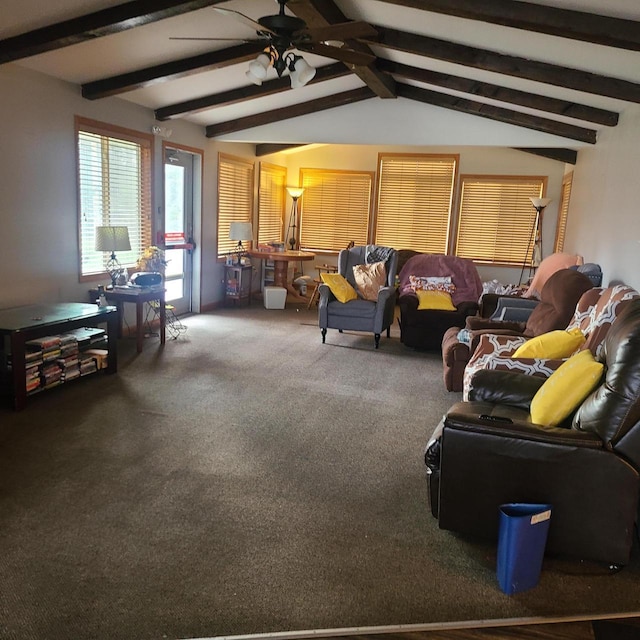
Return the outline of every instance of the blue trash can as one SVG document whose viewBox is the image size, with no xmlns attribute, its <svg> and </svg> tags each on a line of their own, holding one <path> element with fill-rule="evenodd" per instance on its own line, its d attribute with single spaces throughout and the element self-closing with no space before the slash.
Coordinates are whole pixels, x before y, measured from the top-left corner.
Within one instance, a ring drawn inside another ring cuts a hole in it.
<svg viewBox="0 0 640 640">
<path fill-rule="evenodd" d="M 497 556 L 497 576 L 501 590 L 508 595 L 527 590 L 536 586 L 539 580 L 551 516 L 551 504 L 510 503 L 501 505 L 499 509 L 499 530 Z"/>
</svg>

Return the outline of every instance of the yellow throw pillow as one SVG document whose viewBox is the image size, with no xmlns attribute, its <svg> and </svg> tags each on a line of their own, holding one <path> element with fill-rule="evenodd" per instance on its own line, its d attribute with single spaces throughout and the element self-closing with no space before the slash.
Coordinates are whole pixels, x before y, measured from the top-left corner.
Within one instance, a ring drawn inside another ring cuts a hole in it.
<svg viewBox="0 0 640 640">
<path fill-rule="evenodd" d="M 363 299 L 371 301 L 377 302 L 379 289 L 385 285 L 386 279 L 386 270 L 384 261 L 368 264 L 354 265 L 353 270 L 354 279 L 356 283 L 358 291 Z"/>
<path fill-rule="evenodd" d="M 530 406 L 531 419 L 534 423 L 554 426 L 558 425 L 576 409 L 600 382 L 604 368 L 603 364 L 596 362 L 590 350 L 586 349 L 574 355 L 565 362 L 547 379 L 534 396 Z"/>
<path fill-rule="evenodd" d="M 441 291 L 433 291 L 417 290 L 416 293 L 419 301 L 418 310 L 434 309 L 441 310 L 455 311 L 456 309 L 452 302 L 451 295 L 448 293 Z"/>
<path fill-rule="evenodd" d="M 322 273 L 321 278 L 324 283 L 328 285 L 333 294 L 340 302 L 345 303 L 351 300 L 357 299 L 357 294 L 355 290 L 347 280 L 341 274 L 335 273 Z"/>
<path fill-rule="evenodd" d="M 558 330 L 549 332 L 538 336 L 527 341 L 515 350 L 512 356 L 514 358 L 542 358 L 555 359 L 566 358 L 572 355 L 585 341 L 585 335 L 577 328 L 568 331 L 564 330 Z"/>
</svg>

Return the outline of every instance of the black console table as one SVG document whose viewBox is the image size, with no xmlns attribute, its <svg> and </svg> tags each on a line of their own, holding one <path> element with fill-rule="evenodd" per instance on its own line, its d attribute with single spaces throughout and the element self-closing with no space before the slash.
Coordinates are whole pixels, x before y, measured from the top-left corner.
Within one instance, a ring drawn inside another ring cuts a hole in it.
<svg viewBox="0 0 640 640">
<path fill-rule="evenodd" d="M 30 305 L 0 310 L 0 326 L 2 365 L 2 383 L 12 396 L 14 408 L 18 410 L 24 409 L 27 400 L 25 358 L 25 343 L 30 340 L 86 327 L 96 327 L 107 324 L 107 347 L 108 351 L 106 373 L 113 373 L 117 372 L 117 350 L 118 310 L 113 306 L 100 308 L 94 304 L 72 303 L 61 303 L 46 305 Z M 11 357 L 11 367 L 7 366 L 9 353 Z"/>
</svg>

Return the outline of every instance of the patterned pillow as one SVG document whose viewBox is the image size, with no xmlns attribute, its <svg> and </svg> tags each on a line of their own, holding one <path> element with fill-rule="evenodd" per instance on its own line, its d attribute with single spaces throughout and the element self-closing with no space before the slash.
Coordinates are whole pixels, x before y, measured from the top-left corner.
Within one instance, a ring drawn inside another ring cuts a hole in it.
<svg viewBox="0 0 640 640">
<path fill-rule="evenodd" d="M 428 277 L 409 275 L 409 281 L 410 285 L 414 292 L 422 290 L 425 291 L 439 291 L 447 293 L 451 295 L 455 292 L 455 285 L 452 283 L 451 276 L 435 277 Z"/>
<path fill-rule="evenodd" d="M 353 267 L 353 273 L 358 292 L 363 299 L 376 302 L 378 298 L 378 293 L 381 287 L 384 287 L 386 280 L 386 274 L 385 263 L 383 261 L 370 264 L 361 264 Z"/>
</svg>

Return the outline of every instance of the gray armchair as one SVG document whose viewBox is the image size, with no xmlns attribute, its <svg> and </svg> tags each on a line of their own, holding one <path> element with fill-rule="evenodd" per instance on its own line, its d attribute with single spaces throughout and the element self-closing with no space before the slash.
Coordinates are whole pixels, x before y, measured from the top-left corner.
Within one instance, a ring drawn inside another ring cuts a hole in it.
<svg viewBox="0 0 640 640">
<path fill-rule="evenodd" d="M 367 245 L 341 250 L 338 259 L 338 272 L 357 290 L 353 272 L 353 266 L 381 261 L 381 257 L 386 259 L 386 286 L 379 289 L 377 301 L 371 301 L 360 298 L 342 304 L 335 298 L 327 284 L 321 284 L 319 288 L 318 312 L 323 344 L 324 344 L 328 327 L 340 331 L 346 330 L 370 332 L 374 333 L 375 349 L 379 347 L 381 333 L 385 330 L 390 338 L 390 327 L 394 320 L 396 298 L 394 283 L 398 260 L 397 250 L 390 248 Z"/>
</svg>

